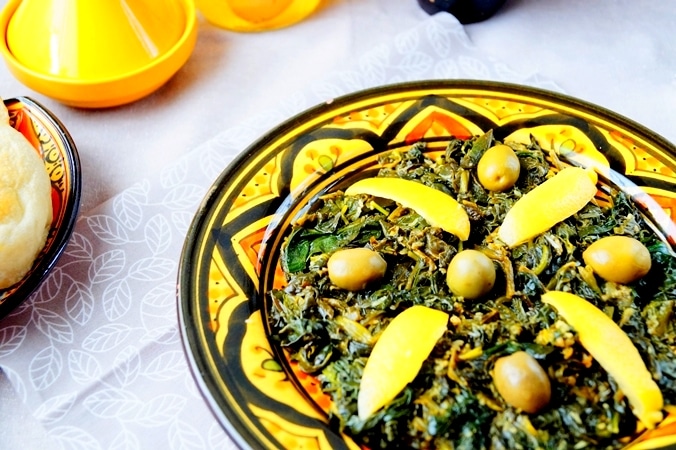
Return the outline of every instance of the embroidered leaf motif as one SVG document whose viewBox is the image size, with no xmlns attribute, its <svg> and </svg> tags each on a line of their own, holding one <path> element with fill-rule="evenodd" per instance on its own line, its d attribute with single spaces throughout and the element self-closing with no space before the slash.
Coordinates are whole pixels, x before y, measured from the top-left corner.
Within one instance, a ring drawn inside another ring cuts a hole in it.
<svg viewBox="0 0 676 450">
<path fill-rule="evenodd" d="M 32 310 L 32 314 L 31 318 L 36 327 L 40 331 L 51 340 L 62 343 L 71 343 L 73 340 L 73 330 L 71 324 L 64 318 L 56 312 L 52 310 L 36 306 L 34 306 Z"/>
<path fill-rule="evenodd" d="M 31 361 L 29 367 L 29 374 L 31 382 L 34 388 L 39 391 L 49 388 L 56 380 L 62 372 L 63 364 L 63 360 L 61 354 L 55 347 L 50 345 L 37 353 Z"/>
<path fill-rule="evenodd" d="M 434 60 L 428 55 L 423 53 L 418 52 L 404 55 L 398 63 L 404 70 L 412 74 L 418 74 L 429 71 L 431 67 L 433 67 Z"/>
<path fill-rule="evenodd" d="M 456 61 L 451 59 L 445 59 L 436 62 L 434 69 L 434 73 L 435 77 L 442 78 L 445 76 L 452 78 L 459 78 L 460 70 Z"/>
<path fill-rule="evenodd" d="M 93 215 L 86 219 L 90 228 L 97 238 L 107 243 L 115 245 L 121 245 L 129 242 L 129 238 L 127 230 L 116 220 L 112 217 L 107 215 Z"/>
<path fill-rule="evenodd" d="M 463 27 L 453 26 L 456 24 L 449 24 L 442 21 L 435 22 L 426 28 L 428 42 L 438 57 L 453 57 L 457 55 L 462 48 L 471 50 L 475 50 L 475 46 L 469 39 Z M 452 16 L 448 15 L 452 20 L 456 20 Z M 446 74 L 446 79 L 450 76 Z"/>
<path fill-rule="evenodd" d="M 171 448 L 190 450 L 192 449 L 197 450 L 205 448 L 205 442 L 203 436 L 197 429 L 187 422 L 179 420 L 174 420 L 169 427 L 169 434 L 168 436 Z"/>
<path fill-rule="evenodd" d="M 77 397 L 77 393 L 71 393 L 69 394 L 57 395 L 48 399 L 37 408 L 33 414 L 34 417 L 44 424 L 50 425 L 56 423 L 69 413 Z"/>
<path fill-rule="evenodd" d="M 93 256 L 93 247 L 90 241 L 84 234 L 77 232 L 73 232 L 66 248 L 64 254 L 76 260 L 91 260 Z"/>
<path fill-rule="evenodd" d="M 126 260 L 124 251 L 120 250 L 111 250 L 99 255 L 91 264 L 89 268 L 89 278 L 92 283 L 103 283 L 114 278 L 123 270 Z"/>
<path fill-rule="evenodd" d="M 160 183 L 162 187 L 168 188 L 176 186 L 184 183 L 186 179 L 188 172 L 188 166 L 187 161 L 183 160 L 177 163 L 170 166 L 162 170 L 160 178 Z"/>
<path fill-rule="evenodd" d="M 41 285 L 36 295 L 32 297 L 35 304 L 44 304 L 53 301 L 56 296 L 58 296 L 65 276 L 62 267 L 56 266 L 51 272 Z"/>
<path fill-rule="evenodd" d="M 23 378 L 15 371 L 5 366 L 1 368 L 4 375 L 11 384 L 13 388 L 15 393 L 20 400 L 25 403 L 26 402 L 27 394 L 26 385 Z"/>
<path fill-rule="evenodd" d="M 171 220 L 174 226 L 177 230 L 180 235 L 186 235 L 188 231 L 194 217 L 193 213 L 185 211 L 175 211 L 171 213 Z"/>
<path fill-rule="evenodd" d="M 179 351 L 169 351 L 161 354 L 154 358 L 143 371 L 143 375 L 151 380 L 164 381 L 176 378 L 186 373 L 187 366 L 186 366 L 183 352 Z"/>
<path fill-rule="evenodd" d="M 413 29 L 399 34 L 395 38 L 393 42 L 396 50 L 401 53 L 406 54 L 413 52 L 416 50 L 420 43 L 420 37 L 418 29 Z"/>
<path fill-rule="evenodd" d="M 89 286 L 80 282 L 73 281 L 72 283 L 68 283 L 65 298 L 65 308 L 68 315 L 73 321 L 80 325 L 86 324 L 92 316 L 94 309 L 94 297 Z"/>
<path fill-rule="evenodd" d="M 115 419 L 126 421 L 134 421 L 144 407 L 144 403 L 135 395 L 131 392 L 126 390 L 110 388 L 106 388 L 93 393 L 85 398 L 83 402 L 84 407 L 92 414 L 100 418 Z"/>
<path fill-rule="evenodd" d="M 232 441 L 227 435 L 224 431 L 222 427 L 217 424 L 212 424 L 209 429 L 208 434 L 208 442 L 210 448 L 225 449 L 230 449 L 235 450 L 237 448 Z"/>
<path fill-rule="evenodd" d="M 157 255 L 165 251 L 171 244 L 172 236 L 170 224 L 164 216 L 158 213 L 149 220 L 144 229 L 144 237 L 146 243 L 150 249 L 152 254 Z"/>
<path fill-rule="evenodd" d="M 129 276 L 130 278 L 142 281 L 156 281 L 161 280 L 170 275 L 175 270 L 176 264 L 174 261 L 166 258 L 159 258 L 152 257 L 139 260 L 130 267 L 129 272 Z"/>
<path fill-rule="evenodd" d="M 480 60 L 472 57 L 465 57 L 467 56 L 459 58 L 459 63 L 463 71 L 477 78 L 488 78 L 490 75 L 490 71 L 486 65 Z"/>
<path fill-rule="evenodd" d="M 363 69 L 369 66 L 371 67 L 378 66 L 384 71 L 384 68 L 389 66 L 392 53 L 393 53 L 392 49 L 387 45 L 377 45 L 369 50 L 366 54 L 364 58 L 359 64 L 359 68 Z"/>
<path fill-rule="evenodd" d="M 454 42 L 449 35 L 452 28 L 441 26 L 438 23 L 434 22 L 425 30 L 427 40 L 429 44 L 434 50 L 436 55 L 440 58 L 445 58 L 451 55 L 451 46 Z"/>
<path fill-rule="evenodd" d="M 168 326 L 158 327 L 148 330 L 146 334 L 141 338 L 141 342 L 146 343 L 154 343 L 168 345 L 178 342 L 180 338 L 177 327 L 174 325 L 172 326 Z"/>
<path fill-rule="evenodd" d="M 131 330 L 129 326 L 119 323 L 114 323 L 112 324 L 107 324 L 100 327 L 86 337 L 82 343 L 82 347 L 83 349 L 98 353 L 109 351 L 124 342 Z"/>
<path fill-rule="evenodd" d="M 117 355 L 113 364 L 115 370 L 113 370 L 115 377 L 121 386 L 128 386 L 137 378 L 140 371 L 140 367 L 141 363 L 139 351 L 136 347 L 129 346 Z"/>
<path fill-rule="evenodd" d="M 156 397 L 149 402 L 145 402 L 142 409 L 136 417 L 135 422 L 140 425 L 145 426 L 152 427 L 166 424 L 172 421 L 174 421 L 184 407 L 186 403 L 185 397 L 180 396 L 173 394 L 167 394 Z"/>
<path fill-rule="evenodd" d="M 176 328 L 175 287 L 174 283 L 165 283 L 155 287 L 144 296 L 141 302 L 141 319 L 146 330 L 162 329 L 162 333 L 168 327 Z"/>
<path fill-rule="evenodd" d="M 87 384 L 98 380 L 102 373 L 102 372 L 99 362 L 89 353 L 78 350 L 71 350 L 68 355 L 68 369 L 71 376 L 75 381 L 81 384 Z"/>
<path fill-rule="evenodd" d="M 123 429 L 112 441 L 110 445 L 109 450 L 141 450 L 142 447 L 136 435 L 132 433 L 125 429 Z"/>
<path fill-rule="evenodd" d="M 127 197 L 123 195 L 122 197 L 117 199 L 115 206 L 116 218 L 122 226 L 129 230 L 136 230 L 141 224 L 143 220 L 143 205 L 132 198 Z"/>
<path fill-rule="evenodd" d="M 203 189 L 195 185 L 189 184 L 182 184 L 169 190 L 162 201 L 169 209 L 179 210 L 188 209 L 193 206 L 198 204 L 202 199 Z"/>
<path fill-rule="evenodd" d="M 13 353 L 23 342 L 27 333 L 26 326 L 8 325 L 8 326 L 0 328 L 0 358 L 3 358 Z"/>
<path fill-rule="evenodd" d="M 356 91 L 364 88 L 365 84 L 361 76 L 361 73 L 356 71 L 347 71 L 341 74 L 341 81 L 348 85 L 350 89 Z"/>
<path fill-rule="evenodd" d="M 127 189 L 114 198 L 113 207 L 115 217 L 120 223 L 124 227 L 129 230 L 136 230 L 143 220 L 143 205 L 148 203 L 149 182 L 145 179 L 144 182 L 135 185 Z"/>
<path fill-rule="evenodd" d="M 104 313 L 109 321 L 113 322 L 121 318 L 130 310 L 132 303 L 132 296 L 130 287 L 126 279 L 122 279 L 111 282 L 105 289 L 102 295 L 102 305 Z"/>
<path fill-rule="evenodd" d="M 227 166 L 226 158 L 223 156 L 228 152 L 220 149 L 232 148 L 228 145 L 223 145 L 224 136 L 219 136 L 218 149 L 208 148 L 200 158 L 199 162 L 201 171 L 209 178 L 216 178 L 221 172 L 223 167 Z M 237 151 L 232 153 L 239 152 Z"/>
<path fill-rule="evenodd" d="M 58 448 L 78 450 L 98 450 L 102 449 L 101 445 L 93 436 L 82 429 L 74 426 L 64 426 L 54 428 L 49 431 L 49 437 L 59 444 Z"/>
</svg>

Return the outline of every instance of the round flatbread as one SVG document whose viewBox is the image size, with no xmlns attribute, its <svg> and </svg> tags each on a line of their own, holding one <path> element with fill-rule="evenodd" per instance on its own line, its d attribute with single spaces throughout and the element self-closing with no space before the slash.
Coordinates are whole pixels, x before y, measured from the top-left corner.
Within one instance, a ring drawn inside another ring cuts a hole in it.
<svg viewBox="0 0 676 450">
<path fill-rule="evenodd" d="M 6 108 L 0 98 L 0 289 L 8 288 L 22 279 L 31 268 L 35 260 L 45 244 L 52 220 L 51 183 L 42 159 L 24 136 L 9 125 L 9 116 Z"/>
</svg>

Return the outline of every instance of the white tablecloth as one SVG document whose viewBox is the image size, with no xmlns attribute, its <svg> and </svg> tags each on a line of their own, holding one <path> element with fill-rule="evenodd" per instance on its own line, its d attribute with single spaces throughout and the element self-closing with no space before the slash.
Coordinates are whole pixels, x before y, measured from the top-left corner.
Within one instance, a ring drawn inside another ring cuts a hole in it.
<svg viewBox="0 0 676 450">
<path fill-rule="evenodd" d="M 83 198 L 80 218 L 72 241 L 51 277 L 25 305 L 0 322 L 0 414 L 0 448 L 226 448 L 232 444 L 209 411 L 190 374 L 179 339 L 174 292 L 179 253 L 189 223 L 210 184 L 234 156 L 266 130 L 299 111 L 337 95 L 372 86 L 405 80 L 435 78 L 472 78 L 515 82 L 563 92 L 617 111 L 676 142 L 676 118 L 671 112 L 676 101 L 676 66 L 673 24 L 676 14 L 673 3 L 642 0 L 511 0 L 490 20 L 463 27 L 450 15 L 427 16 L 413 0 L 327 0 L 320 11 L 297 26 L 261 34 L 238 34 L 215 28 L 200 18 L 198 43 L 189 61 L 170 82 L 150 97 L 124 107 L 93 111 L 68 108 L 24 87 L 0 66 L 0 97 L 27 95 L 42 103 L 59 117 L 72 134 L 81 155 L 83 174 Z"/>
</svg>

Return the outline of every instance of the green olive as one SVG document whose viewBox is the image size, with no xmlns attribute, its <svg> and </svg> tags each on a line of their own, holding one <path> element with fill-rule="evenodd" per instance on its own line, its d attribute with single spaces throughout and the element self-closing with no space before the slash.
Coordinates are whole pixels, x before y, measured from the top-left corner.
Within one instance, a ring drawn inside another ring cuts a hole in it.
<svg viewBox="0 0 676 450">
<path fill-rule="evenodd" d="M 520 171 L 520 163 L 518 158 L 512 148 L 504 144 L 499 144 L 487 149 L 480 159 L 477 166 L 477 175 L 480 183 L 488 190 L 499 192 L 504 191 L 512 187 L 516 182 L 519 177 Z"/>
<path fill-rule="evenodd" d="M 589 246 L 583 253 L 583 261 L 592 268 L 595 273 L 605 280 L 623 284 L 627 284 L 637 280 L 647 274 L 651 267 L 651 257 L 649 251 L 641 242 L 634 238 L 626 236 L 609 236 L 600 239 Z"/>
<path fill-rule="evenodd" d="M 454 295 L 463 297 L 470 300 L 478 298 L 489 292 L 492 288 L 495 282 L 496 274 L 495 267 L 491 259 L 481 252 L 477 250 L 463 250 L 454 256 L 447 269 L 447 284 Z"/>
<path fill-rule="evenodd" d="M 378 252 L 365 248 L 351 248 L 336 251 L 329 259 L 327 263 L 329 277 L 332 283 L 338 287 L 346 290 L 355 291 L 361 290 L 365 288 L 373 282 L 378 280 L 384 276 L 387 268 L 386 262 Z"/>
<path fill-rule="evenodd" d="M 540 364 L 529 354 L 524 351 L 518 351 L 510 355 L 499 358 L 495 363 L 492 375 L 494 384 L 498 392 L 507 403 L 528 413 L 535 413 L 541 410 L 549 403 L 551 396 L 551 383 L 546 373 Z"/>
</svg>

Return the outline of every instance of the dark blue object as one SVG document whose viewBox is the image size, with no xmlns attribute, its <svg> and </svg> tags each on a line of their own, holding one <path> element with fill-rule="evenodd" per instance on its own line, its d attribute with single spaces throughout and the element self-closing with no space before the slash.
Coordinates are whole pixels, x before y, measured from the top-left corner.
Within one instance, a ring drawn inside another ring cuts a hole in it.
<svg viewBox="0 0 676 450">
<path fill-rule="evenodd" d="M 435 14 L 442 11 L 451 13 L 463 24 L 479 22 L 489 18 L 504 4 L 506 0 L 418 0 L 419 5 L 429 14 Z"/>
</svg>

